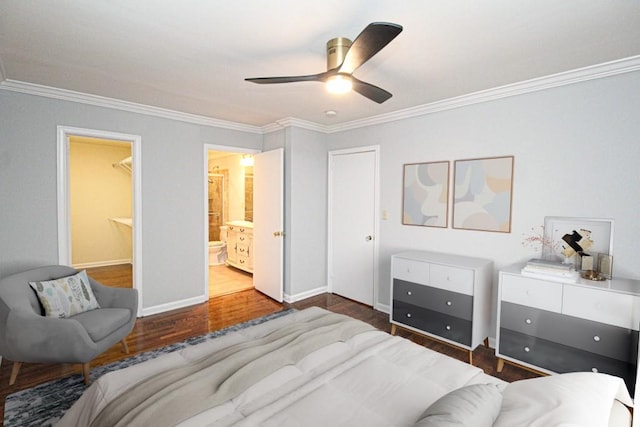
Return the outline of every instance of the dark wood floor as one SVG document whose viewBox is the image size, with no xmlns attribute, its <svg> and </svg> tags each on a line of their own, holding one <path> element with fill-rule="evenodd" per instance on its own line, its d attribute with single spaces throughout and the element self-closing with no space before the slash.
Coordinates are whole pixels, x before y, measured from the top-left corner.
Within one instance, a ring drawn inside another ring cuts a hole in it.
<svg viewBox="0 0 640 427">
<path fill-rule="evenodd" d="M 233 294 L 212 298 L 206 303 L 138 319 L 132 332 L 127 339 L 130 355 L 122 353 L 120 345 L 116 345 L 93 361 L 92 367 L 110 363 L 138 353 L 158 348 L 180 341 L 288 308 L 302 309 L 312 306 L 318 306 L 334 312 L 345 314 L 369 323 L 381 330 L 389 332 L 390 327 L 388 315 L 361 304 L 333 294 L 324 294 L 292 304 L 279 304 L 255 290 L 248 290 Z M 0 422 L 4 417 L 4 399 L 10 394 L 52 380 L 70 375 L 81 375 L 80 365 L 64 364 L 56 365 L 34 364 L 24 364 L 14 386 L 8 386 L 12 363 L 4 358 L 0 367 Z M 499 374 L 495 372 L 496 360 L 492 350 L 480 346 L 473 353 L 474 365 L 479 366 L 487 373 L 509 381 L 537 376 L 536 374 L 511 365 L 505 365 L 503 372 Z M 399 329 L 397 334 L 427 347 L 463 361 L 468 361 L 468 355 L 466 351 Z M 103 283 L 115 286 L 131 286 L 131 277 L 111 269 L 102 268 L 101 270 L 88 270 L 90 275 Z"/>
</svg>

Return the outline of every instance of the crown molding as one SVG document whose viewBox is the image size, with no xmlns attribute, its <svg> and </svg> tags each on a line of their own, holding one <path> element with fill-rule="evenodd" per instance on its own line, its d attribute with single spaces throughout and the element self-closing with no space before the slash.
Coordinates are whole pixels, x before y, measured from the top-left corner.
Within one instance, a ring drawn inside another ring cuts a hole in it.
<svg viewBox="0 0 640 427">
<path fill-rule="evenodd" d="M 640 55 L 631 57 L 569 71 L 515 83 L 422 105 L 332 126 L 328 130 L 329 134 L 378 124 L 401 120 L 439 112 L 485 102 L 552 88 L 598 79 L 640 70 Z"/>
<path fill-rule="evenodd" d="M 263 133 L 260 127 L 222 120 L 156 107 L 110 98 L 73 91 L 7 79 L 0 82 L 0 89 L 16 92 L 68 101 L 114 109 L 181 121 L 196 124 L 246 132 L 262 134 Z"/>
<path fill-rule="evenodd" d="M 426 115 L 485 102 L 582 82 L 640 70 L 640 55 L 631 57 L 507 85 L 383 114 L 349 122 L 328 126 L 290 117 L 278 120 L 274 123 L 260 127 L 191 114 L 99 96 L 7 79 L 3 80 L 4 70 L 0 61 L 0 90 L 5 90 L 75 102 L 149 115 L 191 123 L 252 133 L 264 134 L 290 127 L 296 127 L 329 134 Z"/>
</svg>

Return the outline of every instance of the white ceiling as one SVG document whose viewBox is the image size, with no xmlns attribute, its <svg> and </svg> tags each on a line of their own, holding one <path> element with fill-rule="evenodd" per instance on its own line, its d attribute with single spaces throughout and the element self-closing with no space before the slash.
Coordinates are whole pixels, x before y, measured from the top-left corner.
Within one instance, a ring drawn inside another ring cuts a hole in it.
<svg viewBox="0 0 640 427">
<path fill-rule="evenodd" d="M 330 0 L 318 1 L 296 0 L 67 0 L 45 1 L 1 0 L 0 5 L 0 79 L 6 83 L 23 82 L 91 94 L 248 125 L 265 126 L 287 117 L 329 126 L 398 111 L 530 79 L 640 55 L 640 0 Z M 379 105 L 355 93 L 338 96 L 328 94 L 319 82 L 259 85 L 243 81 L 245 77 L 280 76 L 318 73 L 326 70 L 325 43 L 338 35 L 354 39 L 369 22 L 392 22 L 404 26 L 404 31 L 381 52 L 355 72 L 354 76 L 392 92 L 393 98 Z M 335 109 L 337 116 L 329 119 L 323 112 Z"/>
</svg>

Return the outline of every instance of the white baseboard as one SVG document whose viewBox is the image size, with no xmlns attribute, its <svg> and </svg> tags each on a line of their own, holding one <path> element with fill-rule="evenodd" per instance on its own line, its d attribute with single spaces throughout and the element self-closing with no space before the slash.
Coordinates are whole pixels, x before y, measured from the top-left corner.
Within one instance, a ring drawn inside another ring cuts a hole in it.
<svg viewBox="0 0 640 427">
<path fill-rule="evenodd" d="M 328 288 L 325 286 L 293 295 L 285 294 L 284 297 L 284 301 L 288 303 L 293 303 L 299 301 L 318 295 L 328 292 Z"/>
<path fill-rule="evenodd" d="M 147 316 L 161 313 L 194 305 L 206 302 L 208 300 L 202 295 L 200 296 L 194 297 L 182 300 L 154 306 L 145 308 L 143 308 L 141 313 L 139 317 L 143 317 Z"/>
<path fill-rule="evenodd" d="M 101 261 L 86 263 L 81 263 L 73 264 L 72 267 L 76 269 L 82 269 L 100 267 L 117 265 L 128 264 L 132 264 L 132 260 L 130 257 L 129 259 L 111 260 L 105 261 Z"/>
<path fill-rule="evenodd" d="M 376 303 L 374 307 L 375 310 L 383 312 L 387 314 L 391 313 L 390 312 L 390 306 L 386 304 Z"/>
</svg>

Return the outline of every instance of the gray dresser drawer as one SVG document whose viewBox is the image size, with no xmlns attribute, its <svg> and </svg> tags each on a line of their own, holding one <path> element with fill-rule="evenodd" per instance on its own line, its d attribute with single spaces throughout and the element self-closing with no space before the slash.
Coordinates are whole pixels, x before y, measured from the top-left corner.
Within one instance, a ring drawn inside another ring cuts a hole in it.
<svg viewBox="0 0 640 427">
<path fill-rule="evenodd" d="M 413 283 L 398 279 L 394 279 L 393 284 L 393 299 L 441 313 L 466 320 L 471 321 L 473 314 L 473 298 L 472 296 L 423 285 Z"/>
<path fill-rule="evenodd" d="M 471 344 L 472 325 L 471 321 L 448 315 L 421 307 L 416 306 L 394 299 L 393 304 L 392 320 L 415 328 L 468 346 Z"/>
<path fill-rule="evenodd" d="M 501 327 L 568 346 L 627 362 L 635 362 L 637 357 L 638 335 L 636 331 L 556 313 L 502 301 L 501 306 L 501 314 L 500 323 Z"/>
<path fill-rule="evenodd" d="M 588 371 L 611 374 L 623 378 L 633 396 L 635 388 L 636 367 L 635 363 L 631 363 L 589 352 L 565 345 L 502 328 L 500 328 L 500 354 L 558 373 Z"/>
</svg>

